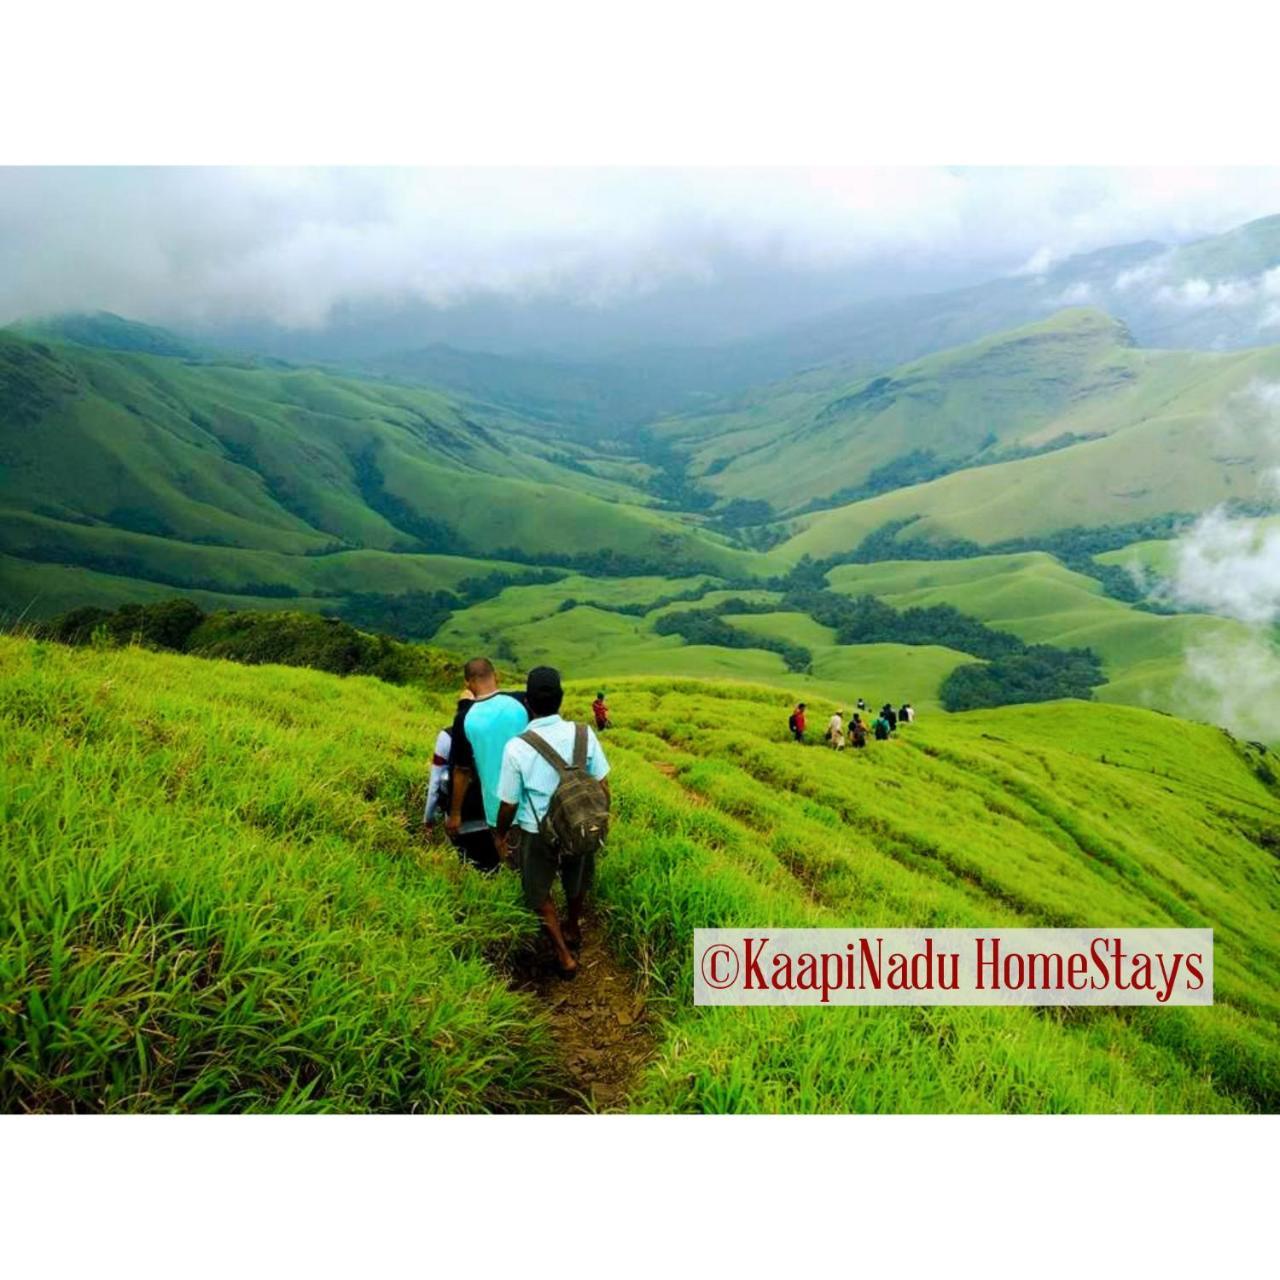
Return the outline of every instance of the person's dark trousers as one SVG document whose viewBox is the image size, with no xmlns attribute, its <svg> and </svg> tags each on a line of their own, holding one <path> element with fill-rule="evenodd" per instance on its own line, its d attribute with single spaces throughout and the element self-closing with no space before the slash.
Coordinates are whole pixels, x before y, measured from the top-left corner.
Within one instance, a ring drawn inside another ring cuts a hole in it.
<svg viewBox="0 0 1280 1280">
<path fill-rule="evenodd" d="M 492 832 L 487 828 L 480 831 L 461 833 L 451 837 L 453 843 L 462 861 L 485 873 L 492 873 L 498 870 L 500 863 Z"/>
</svg>

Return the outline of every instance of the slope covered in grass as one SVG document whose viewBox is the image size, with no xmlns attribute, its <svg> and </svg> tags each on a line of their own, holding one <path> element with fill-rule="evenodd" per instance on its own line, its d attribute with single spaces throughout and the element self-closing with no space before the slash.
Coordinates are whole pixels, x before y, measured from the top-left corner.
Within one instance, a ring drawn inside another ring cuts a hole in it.
<svg viewBox="0 0 1280 1280">
<path fill-rule="evenodd" d="M 1274 1109 L 1280 1090 L 1276 855 L 1280 834 L 1279 763 L 1212 730 L 1145 712 L 1068 703 L 920 720 L 895 740 L 860 753 L 796 747 L 785 739 L 789 691 L 740 684 L 632 680 L 611 682 L 616 823 L 600 872 L 599 910 L 611 947 L 649 983 L 658 1055 L 628 1097 L 632 1109 L 707 1111 L 1145 1111 Z M 0 638 L 5 907 L 0 919 L 0 1101 L 7 1110 L 536 1110 L 556 1103 L 557 1050 L 535 997 L 507 989 L 502 962 L 532 931 L 510 875 L 485 881 L 413 836 L 431 740 L 447 709 L 440 696 L 356 678 L 125 650 L 99 652 Z M 1162 923 L 1215 928 L 1217 1004 L 1196 1010 L 870 1009 L 694 1009 L 691 1004 L 692 929 L 718 925 L 1152 925 Z M 567 710 L 581 717 L 594 687 L 571 685 Z"/>
<path fill-rule="evenodd" d="M 254 362 L 188 358 L 34 341 L 0 331 L 0 549 L 22 561 L 77 566 L 111 575 L 232 594 L 322 594 L 323 562 L 348 552 L 434 554 L 528 561 L 565 559 L 741 569 L 745 557 L 688 518 L 654 509 L 654 498 L 631 483 L 592 471 L 593 452 L 559 438 L 545 426 L 490 412 L 431 390 Z M 394 590 L 413 590 L 414 560 L 387 560 Z"/>
<path fill-rule="evenodd" d="M 548 1038 L 528 1001 L 511 993 L 489 963 L 530 934 L 529 921 L 505 887 L 461 874 L 451 858 L 423 849 L 412 833 L 442 699 L 364 678 L 346 680 L 286 667 L 260 668 L 131 650 L 97 652 L 0 638 L 0 709 L 4 746 L 0 799 L 4 900 L 0 923 L 0 1110 L 485 1110 L 536 1107 L 552 1081 Z"/>
<path fill-rule="evenodd" d="M 1262 756 L 1211 729 L 1132 709 L 1117 711 L 1070 703 L 922 719 L 890 742 L 860 752 L 797 748 L 785 739 L 785 702 L 769 691 L 647 682 L 614 692 L 619 727 L 608 742 L 621 776 L 621 821 L 601 877 L 614 936 L 671 1002 L 663 1050 L 635 1099 L 655 1111 L 1200 1111 L 1274 1109 L 1280 1096 L 1277 844 L 1280 801 Z M 692 932 L 696 927 L 811 925 L 1153 925 L 1162 923 L 1215 928 L 1216 1005 L 1205 1010 L 861 1009 L 692 1009 Z"/>
<path fill-rule="evenodd" d="M 1267 461 L 1266 402 L 1255 393 L 1280 379 L 1280 349 L 1273 346 L 1231 353 L 1139 349 L 1120 325 L 1098 310 L 1079 309 L 837 386 L 809 387 L 805 378 L 758 389 L 741 408 L 660 424 L 663 440 L 686 456 L 699 482 L 725 499 L 765 501 L 780 515 L 794 516 L 815 505 L 836 508 L 796 521 L 788 550 L 820 557 L 850 550 L 866 535 L 891 520 L 920 519 L 908 536 L 936 541 L 960 536 L 982 544 L 1077 526 L 1113 524 L 1174 512 L 1200 512 L 1221 501 L 1260 501 L 1268 496 L 1259 465 Z"/>
<path fill-rule="evenodd" d="M 1197 614 L 1161 615 L 1139 610 L 1105 595 L 1098 580 L 1070 570 L 1046 553 L 1031 552 L 948 561 L 884 561 L 871 564 L 836 566 L 828 576 L 832 589 L 852 595 L 872 594 L 899 608 L 948 604 L 992 626 L 1009 631 L 1031 643 L 1092 648 L 1102 659 L 1109 682 L 1096 692 L 1101 700 L 1135 703 L 1169 711 L 1178 710 L 1178 682 L 1183 678 L 1186 652 L 1192 646 L 1243 640 L 1249 632 L 1238 621 Z"/>
</svg>

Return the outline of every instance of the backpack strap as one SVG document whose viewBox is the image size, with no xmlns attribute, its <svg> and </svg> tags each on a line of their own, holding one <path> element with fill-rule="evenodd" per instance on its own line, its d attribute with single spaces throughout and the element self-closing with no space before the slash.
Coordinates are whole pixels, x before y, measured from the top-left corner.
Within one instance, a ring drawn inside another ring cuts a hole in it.
<svg viewBox="0 0 1280 1280">
<path fill-rule="evenodd" d="M 519 735 L 519 739 L 529 745 L 549 764 L 556 770 L 559 779 L 563 781 L 570 767 L 554 749 L 538 734 L 532 730 L 527 730 Z M 575 760 L 577 755 L 575 742 Z"/>
<path fill-rule="evenodd" d="M 588 730 L 585 723 L 575 723 L 575 736 L 573 754 L 573 767 L 581 771 L 586 772 L 588 747 Z"/>
</svg>

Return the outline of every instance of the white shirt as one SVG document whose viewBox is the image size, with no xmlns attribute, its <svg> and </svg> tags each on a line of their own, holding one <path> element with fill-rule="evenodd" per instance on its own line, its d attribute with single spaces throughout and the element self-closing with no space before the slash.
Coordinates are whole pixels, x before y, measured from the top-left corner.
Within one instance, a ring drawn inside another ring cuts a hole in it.
<svg viewBox="0 0 1280 1280">
<path fill-rule="evenodd" d="M 430 773 L 423 822 L 427 825 L 433 824 L 437 818 L 448 815 L 452 796 L 446 793 L 444 782 L 452 777 L 449 768 L 452 745 L 451 732 L 448 728 L 440 730 L 437 738 Z M 483 820 L 474 819 L 462 822 L 458 834 L 469 834 L 486 829 L 487 825 Z"/>
<path fill-rule="evenodd" d="M 431 769 L 423 820 L 427 824 L 432 824 L 441 811 L 448 808 L 449 797 L 441 795 L 441 786 L 446 772 L 451 750 L 451 734 L 449 729 L 441 729 L 437 737 Z"/>
<path fill-rule="evenodd" d="M 552 795 L 559 784 L 559 774 L 531 745 L 514 736 L 505 745 L 498 787 L 498 797 L 501 802 L 517 805 L 516 824 L 524 830 L 537 833 L 539 821 L 545 814 Z M 531 720 L 527 728 L 537 733 L 568 764 L 572 762 L 576 725 L 557 715 Z M 587 771 L 593 778 L 602 779 L 608 775 L 610 767 L 593 729 L 587 725 Z"/>
</svg>

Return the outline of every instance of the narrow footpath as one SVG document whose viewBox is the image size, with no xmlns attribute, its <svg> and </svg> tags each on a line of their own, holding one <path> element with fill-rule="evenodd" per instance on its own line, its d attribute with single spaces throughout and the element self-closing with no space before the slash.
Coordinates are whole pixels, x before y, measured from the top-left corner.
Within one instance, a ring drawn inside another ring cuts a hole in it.
<svg viewBox="0 0 1280 1280">
<path fill-rule="evenodd" d="M 598 919 L 591 915 L 584 920 L 584 943 L 578 976 L 569 982 L 557 977 L 549 952 L 540 948 L 514 973 L 511 984 L 515 989 L 535 993 L 544 1003 L 561 1054 L 568 1087 L 567 1112 L 618 1112 L 627 1110 L 627 1097 L 655 1048 L 655 1036 L 642 991 L 638 989 L 630 972 L 620 965 L 605 945 Z"/>
</svg>

